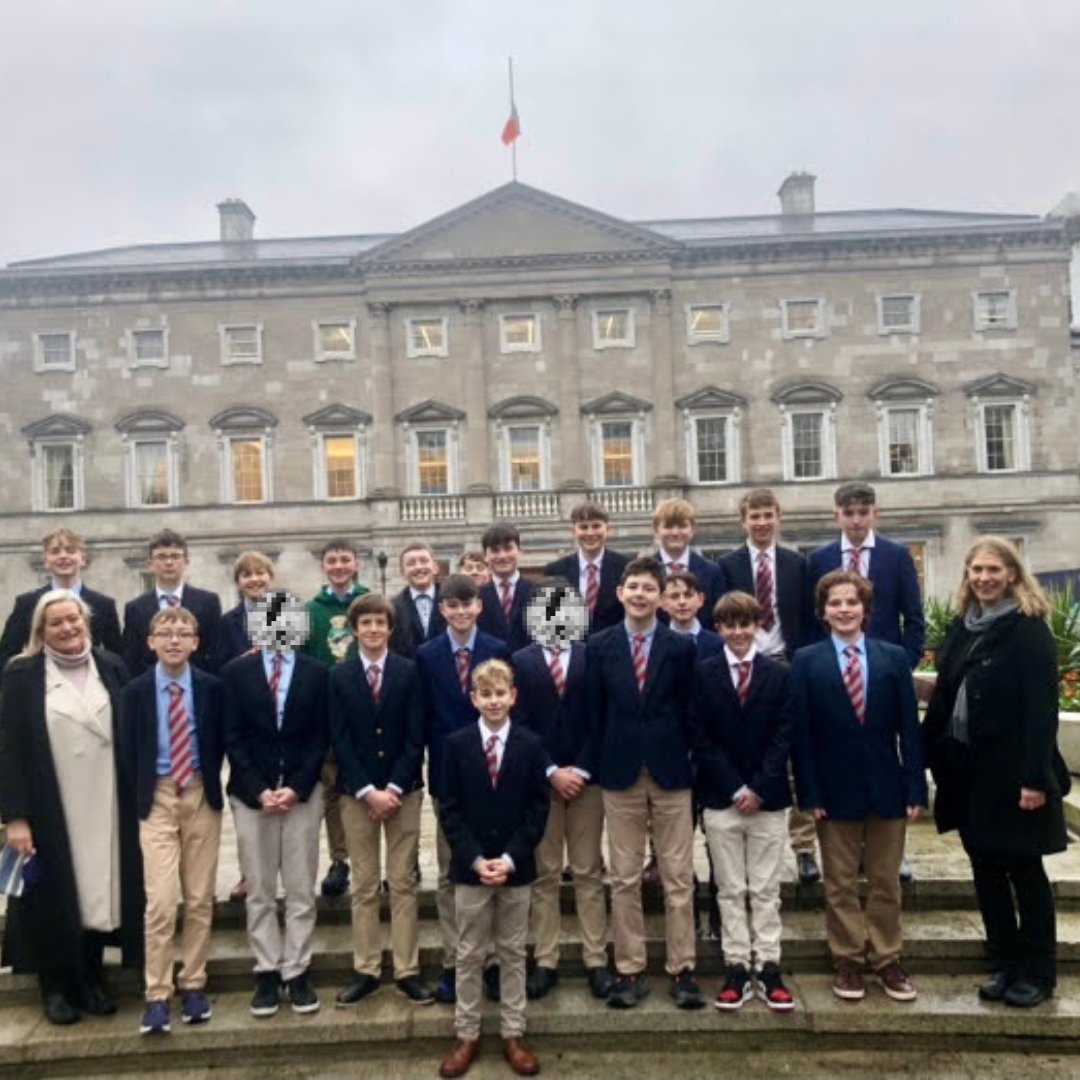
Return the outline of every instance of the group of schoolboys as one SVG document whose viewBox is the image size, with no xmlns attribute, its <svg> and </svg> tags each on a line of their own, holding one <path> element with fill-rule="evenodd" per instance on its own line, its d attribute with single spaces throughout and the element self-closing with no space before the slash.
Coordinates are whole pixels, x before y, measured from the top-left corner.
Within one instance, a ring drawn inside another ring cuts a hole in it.
<svg viewBox="0 0 1080 1080">
<path fill-rule="evenodd" d="M 511 523 L 493 524 L 444 582 L 429 544 L 410 543 L 399 556 L 406 587 L 391 601 L 357 585 L 358 555 L 350 543 L 335 540 L 321 553 L 328 584 L 307 606 L 313 631 L 302 653 L 251 644 L 246 616 L 273 584 L 273 564 L 259 552 L 244 552 L 234 570 L 242 601 L 222 617 L 215 596 L 183 583 L 187 545 L 174 533 L 161 533 L 149 544 L 154 589 L 127 605 L 122 649 L 136 677 L 126 688 L 121 737 L 139 798 L 147 898 L 145 1032 L 169 1031 L 177 887 L 186 903 L 178 980 L 185 1023 L 209 1019 L 205 982 L 222 798 L 219 775 L 226 754 L 257 980 L 252 1014 L 276 1013 L 282 989 L 298 1013 L 319 1008 L 309 975 L 320 825 L 325 798 L 334 888 L 345 889 L 352 865 L 353 978 L 336 996 L 340 1007 L 358 1002 L 380 987 L 380 845 L 384 842 L 395 985 L 411 1002 L 455 1002 L 456 1044 L 439 1069 L 442 1076 L 463 1076 L 479 1051 L 480 995 L 499 1000 L 504 1054 L 517 1074 L 533 1075 L 540 1065 L 524 1040 L 526 999 L 546 996 L 558 984 L 560 876 L 570 867 L 589 989 L 614 1008 L 632 1008 L 648 993 L 641 885 L 650 838 L 663 891 L 669 992 L 680 1009 L 705 1004 L 696 978 L 693 851 L 694 822 L 699 810 L 715 881 L 726 975 L 715 1005 L 736 1010 L 755 992 L 774 1010 L 794 1007 L 780 970 L 780 875 L 792 846 L 802 881 L 816 881 L 815 834 L 823 856 L 827 934 L 839 997 L 861 998 L 867 959 L 890 997 L 909 1001 L 916 993 L 900 962 L 900 875 L 905 825 L 927 801 L 910 673 L 922 650 L 922 612 L 915 569 L 905 548 L 874 533 L 874 489 L 856 482 L 835 492 L 841 538 L 805 557 L 776 543 L 782 514 L 771 490 L 752 490 L 739 506 L 747 543 L 714 563 L 692 549 L 695 510 L 683 499 L 666 500 L 654 513 L 655 554 L 633 559 L 609 549 L 607 513 L 594 503 L 580 504 L 570 516 L 576 549 L 531 583 L 520 573 L 521 538 Z M 419 978 L 416 885 L 425 749 L 437 823 L 438 911 L 444 968 L 434 992 Z M 530 602 L 539 587 L 546 598 L 575 595 L 589 614 L 586 641 L 537 633 Z M 75 535 L 63 530 L 46 539 L 45 564 L 56 586 L 77 588 L 85 552 Z M 609 972 L 601 836 L 607 828 L 615 973 Z M 95 610 L 95 641 L 115 649 L 116 624 Z M 0 645 L 19 638 L 20 597 Z M 286 895 L 284 934 L 275 917 L 279 875 Z M 871 882 L 865 913 L 857 897 L 860 868 Z M 526 976 L 525 943 L 531 928 L 535 966 Z M 792 760 L 802 822 L 792 807 Z"/>
</svg>

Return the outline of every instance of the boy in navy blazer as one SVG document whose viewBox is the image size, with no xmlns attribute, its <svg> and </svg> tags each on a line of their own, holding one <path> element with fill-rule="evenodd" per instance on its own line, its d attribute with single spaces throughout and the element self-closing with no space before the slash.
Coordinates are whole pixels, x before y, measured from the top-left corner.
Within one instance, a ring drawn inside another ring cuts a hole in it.
<svg viewBox="0 0 1080 1080">
<path fill-rule="evenodd" d="M 443 584 L 439 608 L 447 624 L 446 632 L 418 648 L 416 659 L 424 691 L 425 734 L 428 750 L 428 782 L 439 824 L 436 833 L 438 870 L 437 907 L 443 942 L 443 972 L 435 993 L 440 1003 L 454 1003 L 457 938 L 453 885 L 450 878 L 450 850 L 441 822 L 443 757 L 446 741 L 454 732 L 474 724 L 478 716 L 469 694 L 471 673 L 479 664 L 491 659 L 509 660 L 509 652 L 502 640 L 480 632 L 476 625 L 482 606 L 476 584 L 466 575 L 453 575 Z M 496 968 L 490 977 L 489 994 L 495 994 Z"/>
<path fill-rule="evenodd" d="M 598 504 L 586 501 L 575 506 L 570 515 L 571 527 L 577 549 L 572 554 L 552 562 L 545 569 L 545 576 L 563 578 L 576 587 L 585 600 L 589 616 L 589 625 L 587 635 L 622 622 L 624 613 L 616 592 L 629 557 L 607 547 L 610 530 L 609 517 L 606 510 Z"/>
<path fill-rule="evenodd" d="M 457 957 L 458 974 L 455 1019 L 457 1041 L 440 1068 L 441 1077 L 462 1077 L 479 1052 L 482 967 L 491 950 L 498 956 L 501 973 L 500 1029 L 505 1057 L 516 1074 L 530 1076 L 539 1072 L 539 1061 L 525 1042 L 526 946 L 531 884 L 536 876 L 535 850 L 544 833 L 549 807 L 549 788 L 545 773 L 547 757 L 540 739 L 523 724 L 509 721 L 515 698 L 513 674 L 508 664 L 499 660 L 482 663 L 472 674 L 471 700 L 480 717 L 475 722 L 448 737 L 443 761 L 441 819 L 452 853 L 450 873 L 454 883 L 459 941 Z"/>
<path fill-rule="evenodd" d="M 164 529 L 151 537 L 148 543 L 149 567 L 154 579 L 153 588 L 125 604 L 122 653 L 129 675 L 133 677 L 154 666 L 157 660 L 148 644 L 150 622 L 158 611 L 168 607 L 184 607 L 194 615 L 200 628 L 199 644 L 191 658 L 191 664 L 211 673 L 217 670 L 217 636 L 221 615 L 220 601 L 216 593 L 194 587 L 184 580 L 189 563 L 188 546 L 184 537 L 169 529 Z"/>
<path fill-rule="evenodd" d="M 723 641 L 720 635 L 703 627 L 699 619 L 699 614 L 705 601 L 705 596 L 700 583 L 695 575 L 687 570 L 668 573 L 662 596 L 662 608 L 669 618 L 670 628 L 676 633 L 688 637 L 695 645 L 696 659 L 699 663 L 723 651 Z"/>
<path fill-rule="evenodd" d="M 726 978 L 715 1002 L 719 1009 L 738 1010 L 753 991 L 773 1010 L 791 1011 L 795 1000 L 784 984 L 779 966 L 781 945 L 780 881 L 787 850 L 786 808 L 791 804 L 788 768 L 794 729 L 787 666 L 762 655 L 755 644 L 763 611 L 756 598 L 742 591 L 727 592 L 716 605 L 715 616 L 724 644 L 720 654 L 697 666 L 694 699 L 697 787 L 711 863 L 716 873 Z"/>
<path fill-rule="evenodd" d="M 525 623 L 525 610 L 532 593 L 531 584 L 520 574 L 519 565 L 521 550 L 520 532 L 516 526 L 507 522 L 496 522 L 485 530 L 481 543 L 492 577 L 490 582 L 480 587 L 479 594 L 483 609 L 477 623 L 481 631 L 505 642 L 511 653 L 528 645 L 530 640 Z"/>
<path fill-rule="evenodd" d="M 721 591 L 719 574 L 716 564 L 691 548 L 696 526 L 696 512 L 690 501 L 680 498 L 662 500 L 655 510 L 652 519 L 654 538 L 657 544 L 655 558 L 659 561 L 666 577 L 683 570 L 694 574 L 704 595 L 707 628 L 711 630 L 712 613 Z M 666 612 L 662 617 L 666 620 Z"/>
<path fill-rule="evenodd" d="M 119 732 L 121 757 L 136 795 L 146 899 L 145 934 L 145 1008 L 140 1025 L 141 1034 L 161 1034 L 171 1031 L 170 1002 L 174 991 L 173 970 L 178 891 L 183 895 L 184 913 L 181 947 L 182 963 L 177 981 L 182 997 L 182 1019 L 186 1024 L 209 1021 L 212 1009 L 205 994 L 223 804 L 220 778 L 224 754 L 223 701 L 220 680 L 191 666 L 188 661 L 198 646 L 198 623 L 185 608 L 166 608 L 155 614 L 150 623 L 149 646 L 158 659 L 156 666 L 125 685 Z"/>
<path fill-rule="evenodd" d="M 585 646 L 582 640 L 588 617 L 582 597 L 562 578 L 546 578 L 538 581 L 526 615 L 535 642 L 512 656 L 517 696 L 514 716 L 541 738 L 546 756 L 546 774 L 550 787 L 550 811 L 544 836 L 536 852 L 538 878 L 533 888 L 531 918 L 535 965 L 527 983 L 528 998 L 541 999 L 557 985 L 561 929 L 559 890 L 565 856 L 572 874 L 584 965 L 592 994 L 606 1000 L 613 982 L 607 963 L 607 918 L 603 879 L 601 845 L 604 820 L 602 794 L 589 769 L 587 747 L 589 728 L 585 690 Z"/>
<path fill-rule="evenodd" d="M 444 632 L 446 624 L 439 610 L 439 587 L 437 582 L 438 566 L 433 549 L 425 541 L 414 541 L 404 547 L 399 558 L 399 567 L 407 584 L 393 600 L 394 618 L 389 647 L 392 651 L 411 659 L 421 645 Z"/>
<path fill-rule="evenodd" d="M 816 594 L 818 616 L 827 624 L 831 636 L 796 653 L 791 674 L 797 728 L 795 765 L 800 805 L 812 813 L 817 824 L 823 864 L 827 938 L 835 969 L 832 991 L 842 999 L 857 1000 L 865 996 L 864 953 L 887 995 L 900 1002 L 914 999 L 917 991 L 901 965 L 902 939 L 899 870 L 907 823 L 916 821 L 928 799 L 915 693 L 906 655 L 900 647 L 865 635 L 864 627 L 870 618 L 872 587 L 863 575 L 848 571 L 832 571 L 819 581 Z M 857 877 L 862 863 L 869 885 L 865 915 L 860 906 Z"/>
<path fill-rule="evenodd" d="M 422 771 L 424 744 L 422 689 L 414 662 L 387 649 L 394 622 L 394 609 L 383 596 L 369 593 L 352 601 L 347 618 L 358 643 L 358 654 L 332 669 L 329 688 L 331 736 L 338 768 L 343 823 L 352 870 L 352 902 L 353 978 L 337 995 L 338 1006 L 353 1005 L 379 988 L 382 963 L 382 931 L 380 925 L 380 849 L 385 836 L 387 881 L 389 886 L 394 980 L 398 989 L 413 1004 L 430 1004 L 435 997 L 419 976 L 417 923 L 416 868 L 423 794 Z"/>
<path fill-rule="evenodd" d="M 219 669 L 231 660 L 255 649 L 248 631 L 248 614 L 254 605 L 263 598 L 274 582 L 274 569 L 272 560 L 260 551 L 249 550 L 241 553 L 234 564 L 233 577 L 240 595 L 240 602 L 222 615 L 218 635 L 218 665 Z"/>
<path fill-rule="evenodd" d="M 654 839 L 664 891 L 666 922 L 666 968 L 672 979 L 671 994 L 679 1008 L 701 1008 L 704 1003 L 697 984 L 693 898 L 693 824 L 690 757 L 690 692 L 695 659 L 694 644 L 657 621 L 665 574 L 656 560 L 649 557 L 632 560 L 625 569 L 618 594 L 626 612 L 625 622 L 590 636 L 586 650 L 586 685 L 592 730 L 586 764 L 601 786 L 608 832 L 616 979 L 607 1004 L 617 1008 L 632 1008 L 648 993 L 645 971 L 647 955 L 640 883 L 648 836 Z"/>
<path fill-rule="evenodd" d="M 249 629 L 260 651 L 234 659 L 221 672 L 226 702 L 226 749 L 230 764 L 228 791 L 235 819 L 242 871 L 248 886 L 246 905 L 248 939 L 255 957 L 256 986 L 250 1008 L 256 1018 L 276 1014 L 283 984 L 294 1013 L 313 1013 L 320 1004 L 309 977 L 316 912 L 315 885 L 318 867 L 322 798 L 320 775 L 329 746 L 327 704 L 328 669 L 323 663 L 297 650 L 309 630 L 303 601 L 283 591 L 274 591 L 250 614 Z M 280 931 L 277 913 L 277 893 L 279 877 L 285 891 L 285 934 Z"/>
</svg>

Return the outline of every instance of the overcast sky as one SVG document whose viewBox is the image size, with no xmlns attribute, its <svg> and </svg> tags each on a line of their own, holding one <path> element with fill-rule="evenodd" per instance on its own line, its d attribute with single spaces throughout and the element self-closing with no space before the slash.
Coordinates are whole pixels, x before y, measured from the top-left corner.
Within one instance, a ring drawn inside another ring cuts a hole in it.
<svg viewBox="0 0 1080 1080">
<path fill-rule="evenodd" d="M 256 212 L 259 237 L 402 231 L 509 180 L 509 156 L 498 138 L 508 113 L 507 56 L 513 54 L 522 135 L 518 152 L 520 180 L 610 213 L 635 220 L 775 212 L 778 183 L 795 167 L 817 173 L 819 210 L 906 206 L 1042 214 L 1080 184 L 1080 3 L 1070 0 L 681 0 L 218 0 L 3 0 L 0 4 L 0 262 L 126 244 L 216 238 L 216 202 L 243 197 Z"/>
</svg>

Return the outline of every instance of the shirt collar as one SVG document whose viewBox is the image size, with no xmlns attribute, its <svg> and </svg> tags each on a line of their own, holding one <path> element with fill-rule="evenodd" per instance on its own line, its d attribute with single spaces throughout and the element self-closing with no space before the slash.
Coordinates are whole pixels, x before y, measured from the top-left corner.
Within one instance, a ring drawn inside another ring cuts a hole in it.
<svg viewBox="0 0 1080 1080">
<path fill-rule="evenodd" d="M 361 651 L 359 654 L 362 661 L 365 673 L 373 666 L 378 666 L 381 673 L 385 672 L 386 662 L 388 654 L 388 650 L 384 650 L 380 657 L 370 661 Z"/>
<path fill-rule="evenodd" d="M 460 646 L 455 639 L 449 626 L 447 628 L 446 633 L 452 653 L 456 654 L 461 648 L 467 648 L 470 652 L 474 651 L 477 633 L 477 629 L 475 623 L 466 642 Z"/>
<path fill-rule="evenodd" d="M 872 528 L 859 546 L 859 550 L 868 549 L 872 549 L 875 545 L 875 534 Z M 855 545 L 852 544 L 846 535 L 842 533 L 841 538 L 841 551 L 847 551 L 855 549 Z"/>
<path fill-rule="evenodd" d="M 435 587 L 433 586 L 429 589 L 425 591 L 417 590 L 410 586 L 410 594 L 413 601 L 420 597 L 425 597 L 434 604 L 435 598 Z"/>
<path fill-rule="evenodd" d="M 511 722 L 509 719 L 496 731 L 489 728 L 482 717 L 478 720 L 481 734 L 485 744 L 490 737 L 494 736 L 505 746 L 511 726 Z"/>
<path fill-rule="evenodd" d="M 167 674 L 159 662 L 155 666 L 155 675 L 157 688 L 159 692 L 167 689 L 171 683 L 176 682 L 189 694 L 192 690 L 192 677 L 190 664 L 187 665 L 182 673 L 175 677 Z"/>
<path fill-rule="evenodd" d="M 680 630 L 674 626 L 674 622 L 669 624 L 672 631 L 678 634 L 696 638 L 702 629 L 699 619 L 695 618 L 689 629 L 685 630 Z"/>
<path fill-rule="evenodd" d="M 492 581 L 500 595 L 503 589 L 504 583 L 508 583 L 514 588 L 521 576 L 520 570 L 515 570 L 513 574 L 505 579 L 493 574 Z"/>
<path fill-rule="evenodd" d="M 598 571 L 602 568 L 602 562 L 606 549 L 601 549 L 600 553 L 594 558 L 590 560 L 579 548 L 578 553 L 579 568 L 581 573 L 587 572 L 587 567 L 591 564 L 596 566 Z"/>
<path fill-rule="evenodd" d="M 651 645 L 652 639 L 655 634 L 657 626 L 657 621 L 655 617 L 652 624 L 648 629 L 639 631 L 631 628 L 629 622 L 624 619 L 624 628 L 627 635 L 631 642 L 636 635 L 640 634 L 644 636 L 647 644 Z"/>
<path fill-rule="evenodd" d="M 175 596 L 179 602 L 179 606 L 182 606 L 183 590 L 184 586 L 182 581 L 172 593 L 168 592 L 156 586 L 155 589 L 159 606 L 164 598 Z"/>
<path fill-rule="evenodd" d="M 752 562 L 756 563 L 758 555 L 766 555 L 771 563 L 775 563 L 776 559 L 776 543 L 774 542 L 764 549 L 756 547 L 748 538 L 747 545 L 751 558 Z"/>
<path fill-rule="evenodd" d="M 836 651 L 838 657 L 842 660 L 846 659 L 845 651 L 850 645 L 854 645 L 860 657 L 865 658 L 866 654 L 865 635 L 860 635 L 857 641 L 849 643 L 843 641 L 834 634 L 830 634 L 830 638 Z"/>
<path fill-rule="evenodd" d="M 83 586 L 81 579 L 77 579 L 71 586 L 64 586 L 57 584 L 54 579 L 50 579 L 50 589 L 54 590 L 65 589 L 71 592 L 77 596 L 81 596 Z"/>
<path fill-rule="evenodd" d="M 731 666 L 746 662 L 753 663 L 758 653 L 756 645 L 752 645 L 746 655 L 740 659 L 736 656 L 725 643 L 724 648 L 724 653 L 727 664 Z"/>
<path fill-rule="evenodd" d="M 264 661 L 267 665 L 272 664 L 274 656 L 282 656 L 282 668 L 291 668 L 295 661 L 296 654 L 294 650 L 285 650 L 281 651 L 270 649 L 263 649 L 262 653 Z"/>
<path fill-rule="evenodd" d="M 658 549 L 662 566 L 666 567 L 673 563 L 679 563 L 684 569 L 688 569 L 692 550 L 688 547 L 680 556 L 676 557 L 672 556 L 662 548 Z"/>
</svg>

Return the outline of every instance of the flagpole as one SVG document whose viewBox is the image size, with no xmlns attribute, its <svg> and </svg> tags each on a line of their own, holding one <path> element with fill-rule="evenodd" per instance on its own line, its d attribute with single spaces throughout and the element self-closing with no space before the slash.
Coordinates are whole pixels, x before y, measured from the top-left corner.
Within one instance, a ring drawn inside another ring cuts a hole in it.
<svg viewBox="0 0 1080 1080">
<path fill-rule="evenodd" d="M 513 116 L 515 109 L 514 88 L 513 65 L 513 59 L 512 56 L 508 58 L 509 90 L 511 114 Z M 511 143 L 512 169 L 512 178 L 515 182 L 517 178 L 516 145 L 517 141 L 516 137 Z"/>
</svg>

